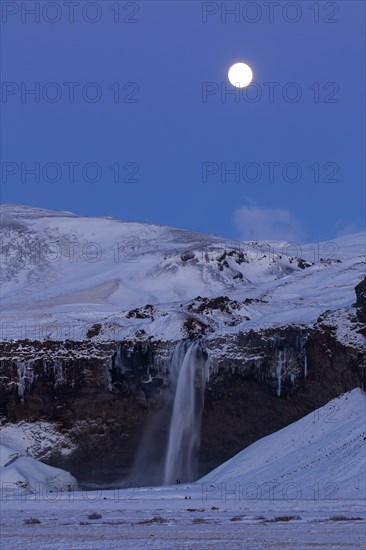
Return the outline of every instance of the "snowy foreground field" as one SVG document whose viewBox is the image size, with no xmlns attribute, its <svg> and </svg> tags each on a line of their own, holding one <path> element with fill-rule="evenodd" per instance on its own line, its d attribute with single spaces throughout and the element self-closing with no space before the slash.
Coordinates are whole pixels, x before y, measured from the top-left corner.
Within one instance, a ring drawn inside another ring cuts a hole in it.
<svg viewBox="0 0 366 550">
<path fill-rule="evenodd" d="M 365 547 L 365 510 L 363 501 L 327 500 L 309 500 L 281 501 L 266 499 L 259 501 L 244 499 L 237 501 L 234 494 L 230 494 L 228 485 L 225 501 L 225 491 L 217 497 L 208 496 L 206 485 L 198 484 L 179 488 L 123 490 L 84 493 L 78 492 L 52 500 L 31 496 L 21 499 L 12 497 L 2 502 L 1 528 L 2 532 L 1 544 L 3 549 L 79 549 L 98 550 L 103 548 L 118 549 L 162 548 L 169 549 L 192 548 L 240 549 L 304 549 L 325 548 L 342 550 Z M 32 517 L 41 522 L 26 524 Z"/>
<path fill-rule="evenodd" d="M 364 548 L 366 543 L 365 499 L 366 491 L 365 464 L 365 429 L 366 395 L 361 389 L 356 388 L 285 428 L 258 441 L 195 483 L 151 488 L 119 488 L 114 490 L 82 491 L 71 485 L 73 478 L 66 472 L 48 467 L 22 454 L 18 439 L 10 433 L 2 438 L 3 465 L 1 469 L 2 487 L 1 512 L 2 547 L 9 549 L 83 549 L 120 548 L 127 549 L 154 548 L 281 549 L 302 549 L 325 548 L 333 549 Z M 63 489 L 58 491 L 55 484 Z"/>
</svg>

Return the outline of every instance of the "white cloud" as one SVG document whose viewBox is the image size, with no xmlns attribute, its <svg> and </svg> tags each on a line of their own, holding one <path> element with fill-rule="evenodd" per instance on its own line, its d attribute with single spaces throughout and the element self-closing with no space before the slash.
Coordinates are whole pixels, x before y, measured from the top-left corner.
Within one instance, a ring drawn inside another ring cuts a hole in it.
<svg viewBox="0 0 366 550">
<path fill-rule="evenodd" d="M 304 237 L 304 232 L 301 225 L 287 209 L 281 209 L 261 208 L 251 203 L 234 211 L 233 219 L 242 240 L 269 240 L 302 241 Z"/>
<path fill-rule="evenodd" d="M 338 222 L 337 227 L 336 233 L 337 237 L 348 235 L 349 235 L 362 232 L 366 230 L 366 226 L 365 223 L 360 220 L 355 220 L 352 222 L 346 223 Z"/>
</svg>

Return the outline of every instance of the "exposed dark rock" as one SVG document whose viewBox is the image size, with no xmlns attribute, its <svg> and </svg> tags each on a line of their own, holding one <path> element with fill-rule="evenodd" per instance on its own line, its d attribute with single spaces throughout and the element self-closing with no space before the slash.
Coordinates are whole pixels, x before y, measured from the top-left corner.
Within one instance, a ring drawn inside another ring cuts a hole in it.
<svg viewBox="0 0 366 550">
<path fill-rule="evenodd" d="M 226 313 L 230 314 L 235 309 L 240 309 L 240 304 L 235 300 L 231 300 L 226 296 L 221 296 L 214 298 L 202 298 L 198 296 L 193 303 L 189 305 L 187 309 L 197 313 L 208 313 L 214 310 L 219 310 Z M 199 305 L 196 304 L 198 301 Z"/>
<path fill-rule="evenodd" d="M 230 250 L 227 255 L 231 257 L 234 257 L 235 261 L 240 265 L 243 263 L 249 263 L 249 261 L 247 258 L 246 253 L 245 255 L 242 251 L 234 250 Z"/>
<path fill-rule="evenodd" d="M 100 334 L 101 327 L 102 329 L 101 324 L 94 324 L 87 332 L 86 336 L 88 337 L 86 338 L 92 338 Z"/>
<path fill-rule="evenodd" d="M 246 305 L 248 305 L 254 303 L 266 303 L 266 300 L 259 299 L 255 298 L 246 298 L 243 300 L 243 304 Z"/>
<path fill-rule="evenodd" d="M 198 318 L 190 315 L 188 315 L 185 320 L 184 325 L 184 329 L 186 333 L 186 338 L 196 338 L 197 336 L 201 336 L 213 331 L 214 330 Z"/>
<path fill-rule="evenodd" d="M 131 318 L 148 319 L 148 318 L 153 319 L 154 308 L 152 305 L 148 304 L 146 306 L 134 309 L 129 311 L 126 315 L 127 318 Z"/>
<path fill-rule="evenodd" d="M 304 269 L 311 266 L 312 264 L 308 262 L 307 262 L 303 259 L 302 258 L 298 258 L 298 267 L 301 267 L 299 268 Z"/>
<path fill-rule="evenodd" d="M 191 260 L 195 258 L 195 254 L 192 252 L 189 252 L 182 254 L 180 257 L 183 262 L 185 262 L 189 260 Z"/>
<path fill-rule="evenodd" d="M 366 277 L 355 287 L 356 297 L 356 301 L 355 306 L 357 309 L 357 316 L 358 320 L 362 323 L 366 323 Z"/>
</svg>

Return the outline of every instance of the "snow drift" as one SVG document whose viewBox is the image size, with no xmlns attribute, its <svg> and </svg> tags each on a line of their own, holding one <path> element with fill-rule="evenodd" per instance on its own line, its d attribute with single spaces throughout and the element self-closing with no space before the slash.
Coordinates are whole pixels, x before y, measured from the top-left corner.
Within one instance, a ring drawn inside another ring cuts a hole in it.
<svg viewBox="0 0 366 550">
<path fill-rule="evenodd" d="M 6 493 L 16 491 L 42 493 L 40 494 L 56 493 L 64 491 L 70 491 L 77 486 L 77 480 L 68 472 L 64 470 L 52 467 L 30 457 L 25 454 L 24 450 L 17 440 L 2 435 L 0 445 L 0 478 L 2 491 Z"/>
</svg>

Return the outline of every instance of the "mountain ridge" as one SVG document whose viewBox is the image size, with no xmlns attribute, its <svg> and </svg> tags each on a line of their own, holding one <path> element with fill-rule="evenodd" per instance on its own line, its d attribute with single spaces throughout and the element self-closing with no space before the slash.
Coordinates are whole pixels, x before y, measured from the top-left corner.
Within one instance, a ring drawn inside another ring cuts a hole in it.
<svg viewBox="0 0 366 550">
<path fill-rule="evenodd" d="M 207 323 L 214 332 L 220 324 L 220 330 L 230 332 L 227 316 L 220 308 L 197 311 L 197 298 L 204 297 L 210 300 L 225 296 L 232 306 L 237 305 L 235 326 L 240 325 L 240 330 L 249 330 L 254 327 L 291 323 L 312 324 L 326 308 L 334 309 L 351 305 L 354 297 L 354 288 L 364 274 L 363 233 L 329 242 L 304 245 L 279 242 L 241 242 L 167 226 L 124 221 L 113 218 L 79 216 L 75 214 L 23 206 L 2 206 L 1 242 L 3 319 L 6 324 L 48 324 L 47 337 L 59 339 L 60 331 L 51 328 L 74 324 L 82 326 L 75 336 L 82 339 L 96 325 L 102 326 L 95 338 L 113 339 L 111 326 L 122 337 L 143 331 L 154 338 L 179 339 L 185 335 L 185 323 Z M 143 309 L 152 305 L 149 316 Z"/>
</svg>

